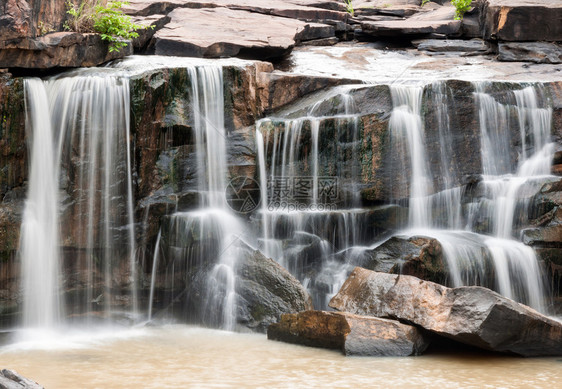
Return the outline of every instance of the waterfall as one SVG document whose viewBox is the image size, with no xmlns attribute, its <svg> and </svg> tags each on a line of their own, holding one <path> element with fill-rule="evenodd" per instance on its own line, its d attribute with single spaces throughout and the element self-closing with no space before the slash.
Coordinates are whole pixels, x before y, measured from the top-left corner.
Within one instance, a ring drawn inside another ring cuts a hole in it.
<svg viewBox="0 0 562 389">
<path fill-rule="evenodd" d="M 85 70 L 72 77 L 55 78 L 43 81 L 33 79 L 25 81 L 28 110 L 28 129 L 32 142 L 28 197 L 22 229 L 21 257 L 24 276 L 24 321 L 30 325 L 52 326 L 61 319 L 61 300 L 62 284 L 58 272 L 64 263 L 59 247 L 71 243 L 80 248 L 69 258 L 64 260 L 65 268 L 74 269 L 80 274 L 78 280 L 65 281 L 65 287 L 72 287 L 72 282 L 87 284 L 85 296 L 72 299 L 70 308 L 79 314 L 81 309 L 103 310 L 107 315 L 113 310 L 114 296 L 112 287 L 116 268 L 120 262 L 128 263 L 129 295 L 129 306 L 132 313 L 136 312 L 137 300 L 135 262 L 135 247 L 130 140 L 129 135 L 129 79 Z"/>
<path fill-rule="evenodd" d="M 441 153 L 439 171 L 442 176 L 443 190 L 433 194 L 429 177 L 438 172 L 430 172 L 423 142 L 421 107 L 421 91 L 415 87 L 398 86 L 392 88 L 394 108 L 389 126 L 392 136 L 399 139 L 392 144 L 402 157 L 402 166 L 410 167 L 409 218 L 409 229 L 403 233 L 408 236 L 423 235 L 435 238 L 441 243 L 449 274 L 449 282 L 452 286 L 479 285 L 489 287 L 510 298 L 526 303 L 539 310 L 544 311 L 544 280 L 534 251 L 513 237 L 516 207 L 521 203 L 518 192 L 527 183 L 549 173 L 553 145 L 549 143 L 550 136 L 551 108 L 541 108 L 538 103 L 540 90 L 532 86 L 513 92 L 515 104 L 505 104 L 485 92 L 486 84 L 476 84 L 475 102 L 478 108 L 483 179 L 480 185 L 486 196 L 474 200 L 470 207 L 472 215 L 467 220 L 466 228 L 462 226 L 461 207 L 462 188 L 453 186 L 459 178 L 451 176 L 447 168 L 452 161 L 447 154 L 451 147 L 446 101 L 442 100 L 445 86 L 433 83 L 432 87 L 433 101 L 435 106 Z M 522 151 L 516 168 L 512 161 L 511 130 L 518 122 Z M 472 231 L 478 230 L 474 220 L 484 218 L 488 221 L 487 233 L 483 235 Z M 431 216 L 438 211 L 446 213 L 441 223 Z M 519 121 L 511 120 L 516 115 Z"/>
<path fill-rule="evenodd" d="M 389 127 L 394 149 L 398 149 L 403 161 L 403 171 L 411 171 L 409 179 L 410 186 L 409 197 L 409 222 L 412 228 L 431 226 L 431 219 L 429 200 L 429 195 L 432 191 L 428 168 L 427 159 L 425 155 L 424 136 L 421 114 L 423 87 L 419 86 L 391 85 L 391 91 L 393 106 Z M 409 160 L 409 167 L 406 161 Z"/>
<path fill-rule="evenodd" d="M 166 228 L 167 242 L 167 277 L 173 282 L 179 274 L 184 274 L 189 278 L 185 280 L 186 286 L 191 282 L 201 282 L 202 295 L 198 306 L 193 308 L 196 312 L 188 313 L 188 320 L 199 320 L 208 325 L 232 331 L 236 324 L 236 278 L 235 269 L 237 261 L 244 251 L 240 244 L 244 241 L 245 227 L 226 203 L 227 175 L 227 134 L 224 123 L 224 88 L 222 66 L 209 66 L 190 66 L 186 68 L 191 82 L 191 101 L 193 128 L 195 135 L 195 152 L 197 164 L 198 189 L 202 203 L 197 210 L 176 212 L 169 217 Z M 151 282 L 150 311 L 151 316 L 154 295 L 155 279 L 154 274 Z M 153 268 L 153 274 L 163 261 L 155 256 Z M 194 271 L 202 275 L 203 280 L 191 280 Z M 158 240 L 156 250 L 162 250 Z"/>
<path fill-rule="evenodd" d="M 58 186 L 57 143 L 50 117 L 48 96 L 43 82 L 36 79 L 30 79 L 25 81 L 26 109 L 28 114 L 26 124 L 30 154 L 30 166 L 28 191 L 21 230 L 20 252 L 22 267 L 24 306 L 23 318 L 25 327 L 43 327 L 50 328 L 58 324 L 61 319 L 63 306 L 60 299 L 61 286 L 59 240 L 59 206 Z"/>
<path fill-rule="evenodd" d="M 326 98 L 338 98 L 338 108 L 331 115 L 321 116 L 325 100 L 321 100 L 312 105 L 302 116 L 294 118 L 267 118 L 256 122 L 256 134 L 257 164 L 262 191 L 260 215 L 261 248 L 266 255 L 274 259 L 299 279 L 311 293 L 316 308 L 327 308 L 328 300 L 338 291 L 352 265 L 342 263 L 340 252 L 359 243 L 367 243 L 370 234 L 365 227 L 370 216 L 367 210 L 346 207 L 357 205 L 359 192 L 357 185 L 359 174 L 358 162 L 356 158 L 358 143 L 358 119 L 353 97 L 346 91 L 339 90 Z M 328 138 L 338 144 L 330 155 L 321 147 Z M 341 164 L 327 168 L 327 163 L 342 160 Z M 343 189 L 349 193 L 342 197 Z M 353 160 L 351 166 L 343 166 Z M 326 174 L 327 169 L 331 171 L 330 175 Z M 331 198 L 336 193 L 338 198 Z"/>
</svg>

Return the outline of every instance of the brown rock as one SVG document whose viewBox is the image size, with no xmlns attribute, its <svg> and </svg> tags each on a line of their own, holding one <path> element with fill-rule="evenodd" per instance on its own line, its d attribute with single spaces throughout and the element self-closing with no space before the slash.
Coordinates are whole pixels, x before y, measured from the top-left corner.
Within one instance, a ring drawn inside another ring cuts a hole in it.
<svg viewBox="0 0 562 389">
<path fill-rule="evenodd" d="M 15 42 L 6 42 L 0 43 L 0 67 L 36 68 L 73 67 L 82 67 L 95 66 L 116 58 L 131 54 L 133 49 L 130 44 L 119 52 L 109 52 L 107 43 L 101 40 L 100 34 L 84 34 L 69 32 L 57 32 L 34 39 L 27 39 Z"/>
<path fill-rule="evenodd" d="M 417 14 L 404 20 L 390 21 L 362 22 L 361 26 L 363 33 L 374 36 L 418 35 L 435 33 L 449 36 L 457 34 L 460 30 L 461 26 L 461 22 L 454 19 L 454 8 L 451 6 L 444 6 L 432 11 L 421 14 Z"/>
<path fill-rule="evenodd" d="M 167 0 L 163 1 L 143 0 L 132 0 L 125 8 L 127 14 L 138 16 L 146 16 L 156 14 L 166 14 L 178 8 L 207 9 L 223 7 L 234 10 L 243 10 L 255 13 L 277 16 L 308 21 L 319 21 L 324 20 L 345 21 L 348 15 L 342 8 L 343 5 L 336 1 L 300 0 L 287 1 L 275 0 L 205 0 L 198 1 L 188 0 Z"/>
<path fill-rule="evenodd" d="M 288 53 L 298 41 L 329 37 L 335 33 L 333 27 L 315 23 L 310 23 L 240 10 L 233 10 L 225 8 L 201 9 L 191 9 L 184 8 L 175 10 L 169 14 L 172 21 L 154 35 L 153 48 L 155 55 L 168 55 L 202 57 L 229 57 L 236 56 L 247 58 L 263 59 L 280 57 Z"/>
<path fill-rule="evenodd" d="M 556 43 L 544 42 L 505 42 L 498 45 L 499 54 L 498 59 L 501 61 L 522 62 L 545 63 L 557 64 L 562 62 L 562 46 Z"/>
<path fill-rule="evenodd" d="M 23 0 L 7 0 L 0 5 L 0 39 L 5 40 L 15 39 L 31 35 L 32 20 L 31 9 L 27 1 Z"/>
<path fill-rule="evenodd" d="M 330 306 L 338 310 L 357 314 L 404 320 L 422 327 L 435 333 L 463 343 L 490 350 L 518 354 L 524 356 L 546 356 L 562 355 L 562 323 L 553 320 L 524 305 L 519 304 L 485 288 L 479 287 L 470 287 L 448 288 L 431 282 L 423 281 L 415 277 L 374 272 L 360 268 L 355 268 L 338 293 L 330 302 Z"/>
<path fill-rule="evenodd" d="M 287 314 L 283 315 L 280 322 L 269 326 L 267 332 L 269 340 L 276 340 L 308 346 L 342 350 L 345 355 L 370 356 L 402 356 L 419 355 L 427 348 L 428 344 L 421 333 L 416 327 L 404 324 L 397 321 L 339 312 L 313 311 L 305 311 L 295 314 Z"/>
<path fill-rule="evenodd" d="M 505 41 L 562 41 L 562 3 L 558 0 L 488 0 L 484 10 L 485 26 L 484 36 L 488 39 L 493 38 Z"/>
</svg>

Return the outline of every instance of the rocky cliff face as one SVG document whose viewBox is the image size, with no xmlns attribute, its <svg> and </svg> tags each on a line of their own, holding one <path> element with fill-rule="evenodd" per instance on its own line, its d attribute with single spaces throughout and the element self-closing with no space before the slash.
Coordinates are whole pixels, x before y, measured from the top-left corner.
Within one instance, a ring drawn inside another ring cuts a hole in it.
<svg viewBox="0 0 562 389">
<path fill-rule="evenodd" d="M 171 67 L 143 72 L 131 78 L 131 133 L 134 145 L 135 209 L 137 224 L 137 244 L 145 253 L 139 263 L 141 295 L 147 299 L 154 245 L 162 220 L 176 209 L 187 210 L 196 208 L 199 200 L 193 170 L 195 154 L 190 105 L 190 80 L 185 69 Z M 355 86 L 345 92 L 355 100 L 354 118 L 338 119 L 330 118 L 342 108 L 342 94 L 336 94 L 315 106 L 315 115 L 324 117 L 320 122 L 321 136 L 319 152 L 320 174 L 342 176 L 342 202 L 350 201 L 357 188 L 361 194 L 360 205 L 367 207 L 397 201 L 398 205 L 372 212 L 366 218 L 371 236 L 382 236 L 403 225 L 405 204 L 409 191 L 408 168 L 397 177 L 393 169 L 398 157 L 391 151 L 388 125 L 392 110 L 392 96 L 388 85 Z M 318 98 L 313 94 L 339 84 L 352 84 L 350 80 L 302 76 L 273 71 L 272 65 L 264 62 L 248 62 L 243 65 L 224 67 L 225 124 L 228 131 L 230 173 L 258 179 L 254 134 L 256 121 L 267 114 L 285 118 L 270 121 L 262 131 L 286 131 L 286 121 L 303 115 Z M 0 316 L 7 321 L 20 310 L 18 262 L 16 257 L 27 176 L 27 158 L 23 80 L 2 72 L 0 76 L 0 192 L 2 199 L 0 206 Z M 456 184 L 474 188 L 482 171 L 481 162 L 472 151 L 480 149 L 478 117 L 474 101 L 475 85 L 468 82 L 452 80 L 427 86 L 422 91 L 429 161 L 432 166 L 438 166 L 441 152 L 437 122 L 440 98 L 445 98 L 450 107 L 451 149 L 451 169 L 455 171 Z M 559 288 L 562 244 L 560 240 L 560 184 L 553 183 L 535 189 L 526 224 L 517 226 L 524 234 L 527 243 L 534 246 L 550 270 L 554 287 Z M 82 248 L 73 228 L 76 212 L 67 212 L 63 221 L 66 263 L 71 270 L 73 260 Z M 547 97 L 552 101 L 554 138 L 560 148 L 562 121 L 561 84 L 554 82 L 545 85 Z M 304 123 L 300 141 L 301 153 L 296 158 L 300 171 L 310 173 L 310 119 Z M 500 101 L 509 101 L 511 89 L 521 88 L 518 84 L 499 82 L 489 85 L 490 93 Z M 127 287 L 127 266 L 116 266 L 115 288 Z M 410 270 L 413 275 L 420 269 L 443 279 L 442 268 L 435 271 L 417 263 L 411 263 Z M 84 286 L 80 280 L 68 280 L 69 292 L 78 295 Z M 516 161 L 521 147 L 519 136 L 513 136 L 512 162 Z M 432 184 L 436 191 L 443 187 L 443 174 L 434 174 Z M 73 180 L 66 187 L 69 205 L 73 202 Z M 263 329 L 263 322 L 248 316 L 247 323 Z M 355 151 L 345 148 L 354 136 L 357 143 Z M 559 152 L 554 160 L 554 171 L 562 163 Z"/>
</svg>

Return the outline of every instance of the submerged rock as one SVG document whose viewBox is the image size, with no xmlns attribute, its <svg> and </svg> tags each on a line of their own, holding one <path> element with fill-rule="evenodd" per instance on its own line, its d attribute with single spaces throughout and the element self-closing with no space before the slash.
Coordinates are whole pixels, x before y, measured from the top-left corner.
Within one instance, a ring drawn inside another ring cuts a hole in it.
<svg viewBox="0 0 562 389">
<path fill-rule="evenodd" d="M 404 356 L 419 355 L 427 348 L 428 344 L 419 329 L 413 326 L 401 323 L 397 321 L 367 316 L 361 316 L 347 313 L 319 311 L 306 311 L 295 314 L 287 314 L 283 315 L 280 322 L 269 326 L 267 333 L 269 339 L 315 347 L 334 349 L 340 349 L 345 355 L 368 356 Z"/>
<path fill-rule="evenodd" d="M 13 370 L 3 369 L 0 372 L 0 389 L 43 389 L 43 387 L 37 383 L 33 381 L 22 376 Z"/>
<path fill-rule="evenodd" d="M 493 351 L 512 353 L 524 356 L 549 356 L 562 355 L 562 323 L 553 320 L 522 304 L 517 303 L 483 287 L 469 287 L 449 288 L 409 276 L 401 276 L 375 272 L 360 268 L 355 268 L 338 293 L 330 302 L 331 308 L 360 315 L 369 315 L 406 321 L 420 326 L 439 335 L 470 345 Z"/>
</svg>

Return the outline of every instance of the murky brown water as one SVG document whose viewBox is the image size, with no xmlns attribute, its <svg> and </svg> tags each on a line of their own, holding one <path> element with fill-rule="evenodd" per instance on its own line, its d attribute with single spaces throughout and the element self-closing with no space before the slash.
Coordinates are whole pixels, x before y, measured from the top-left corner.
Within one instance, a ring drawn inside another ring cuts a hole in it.
<svg viewBox="0 0 562 389">
<path fill-rule="evenodd" d="M 264 335 L 248 334 L 237 334 L 185 326 L 167 326 L 101 334 L 74 335 L 68 333 L 51 342 L 34 342 L 5 346 L 0 351 L 0 367 L 12 368 L 49 388 L 223 388 L 228 387 L 251 388 L 366 388 L 556 388 L 562 383 L 562 358 L 525 359 L 509 357 L 445 354 L 405 358 L 375 358 L 345 357 L 337 352 L 291 345 L 267 340 Z"/>
</svg>

